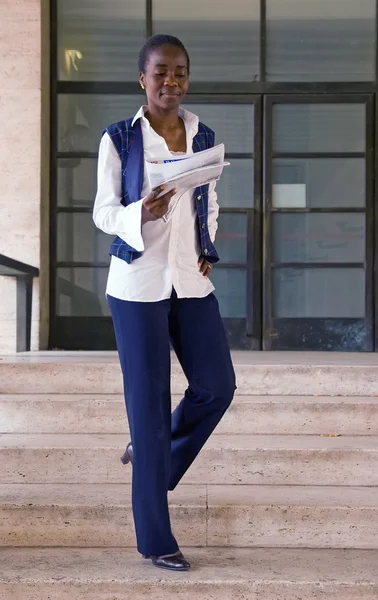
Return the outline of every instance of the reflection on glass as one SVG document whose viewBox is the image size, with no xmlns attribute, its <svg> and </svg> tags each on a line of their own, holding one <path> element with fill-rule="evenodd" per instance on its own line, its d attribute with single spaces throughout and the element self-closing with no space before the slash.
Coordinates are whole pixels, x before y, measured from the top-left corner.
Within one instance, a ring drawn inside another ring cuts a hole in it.
<svg viewBox="0 0 378 600">
<path fill-rule="evenodd" d="M 111 316 L 105 295 L 108 268 L 79 268 L 58 268 L 56 274 L 56 313 L 60 316 Z"/>
<path fill-rule="evenodd" d="M 201 121 L 214 130 L 215 134 L 215 144 L 224 143 L 226 148 L 226 153 L 254 153 L 254 104 L 190 104 L 189 99 L 185 104 L 185 108 L 198 115 Z"/>
<path fill-rule="evenodd" d="M 211 280 L 215 288 L 215 294 L 218 300 L 221 314 L 223 318 L 246 318 L 246 269 L 227 268 L 217 267 L 212 270 Z"/>
<path fill-rule="evenodd" d="M 57 259 L 61 262 L 109 262 L 110 258 L 108 252 L 111 243 L 115 236 L 109 236 L 101 231 L 94 225 L 91 213 L 58 213 L 57 218 Z"/>
<path fill-rule="evenodd" d="M 96 193 L 97 177 L 97 159 L 85 159 L 80 158 L 76 159 L 58 159 L 58 181 L 57 186 L 58 202 L 58 206 L 65 207 L 69 207 L 92 208 L 93 206 Z"/>
<path fill-rule="evenodd" d="M 363 269 L 353 268 L 315 268 L 311 269 L 301 268 L 295 269 L 287 268 L 273 270 L 273 317 L 281 318 L 365 318 L 365 273 Z"/>
<path fill-rule="evenodd" d="M 273 208 L 280 208 L 325 208 L 338 207 L 342 208 L 357 207 L 364 207 L 366 203 L 365 174 L 365 159 L 350 158 L 346 159 L 310 159 L 297 158 L 293 159 L 273 159 Z M 297 202 L 299 191 L 302 195 L 301 205 Z"/>
<path fill-rule="evenodd" d="M 254 161 L 251 159 L 232 159 L 228 161 L 232 164 L 223 170 L 221 178 L 216 185 L 216 191 L 218 195 L 218 202 L 221 207 L 234 208 L 253 208 L 254 204 Z"/>
<path fill-rule="evenodd" d="M 191 61 L 191 77 L 193 81 L 219 82 L 228 81 L 256 81 L 259 77 L 259 27 L 260 11 L 259 0 L 235 0 L 231 2 L 220 2 L 216 0 L 192 0 L 188 2 L 174 2 L 170 0 L 153 0 L 153 28 L 155 32 L 164 32 L 179 37 L 187 47 Z"/>
<path fill-rule="evenodd" d="M 281 152 L 365 152 L 365 104 L 275 104 L 273 108 L 273 151 Z"/>
<path fill-rule="evenodd" d="M 58 97 L 58 124 L 59 128 L 58 151 L 63 152 L 97 152 L 103 129 L 114 122 L 134 116 L 146 99 L 143 95 L 99 95 L 63 94 Z"/>
<path fill-rule="evenodd" d="M 216 239 L 216 247 L 223 263 L 238 263 L 245 264 L 247 253 L 247 219 L 245 214 L 220 214 L 218 221 L 218 229 Z"/>
<path fill-rule="evenodd" d="M 145 3 L 138 0 L 75 0 L 58 0 L 57 4 L 58 14 L 58 78 L 62 80 L 83 81 L 137 81 L 138 71 L 138 59 L 139 51 L 145 40 L 146 22 L 146 16 Z"/>
<path fill-rule="evenodd" d="M 363 263 L 365 259 L 365 214 L 340 213 L 334 214 L 273 214 L 273 261 L 278 262 L 317 262 L 321 263 L 334 262 L 350 262 Z"/>
<path fill-rule="evenodd" d="M 375 0 L 343 0 L 339 1 L 319 0 L 267 0 L 267 79 L 273 81 L 373 81 L 375 77 L 375 20 L 376 4 Z"/>
</svg>

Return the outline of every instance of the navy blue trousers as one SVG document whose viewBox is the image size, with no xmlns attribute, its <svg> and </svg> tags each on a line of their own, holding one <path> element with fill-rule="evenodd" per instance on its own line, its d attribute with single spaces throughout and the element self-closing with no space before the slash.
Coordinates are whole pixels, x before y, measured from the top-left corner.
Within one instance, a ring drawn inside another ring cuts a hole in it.
<svg viewBox="0 0 378 600">
<path fill-rule="evenodd" d="M 168 490 L 174 489 L 197 455 L 231 403 L 235 389 L 235 377 L 227 341 L 216 298 L 212 293 L 204 298 L 190 298 L 180 299 L 174 291 L 170 299 L 157 302 L 130 302 L 107 296 L 113 320 L 124 383 L 125 398 L 133 449 L 132 501 L 138 549 L 142 554 L 153 555 L 171 554 L 179 549 L 171 529 L 168 505 Z M 189 385 L 181 402 L 171 415 L 170 369 L 170 341 L 188 380 Z"/>
</svg>

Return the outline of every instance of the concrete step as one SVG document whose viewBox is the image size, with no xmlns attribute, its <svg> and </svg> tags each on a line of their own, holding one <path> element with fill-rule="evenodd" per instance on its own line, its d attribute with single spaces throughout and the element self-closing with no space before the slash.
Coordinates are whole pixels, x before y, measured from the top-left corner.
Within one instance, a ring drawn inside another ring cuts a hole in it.
<svg viewBox="0 0 378 600">
<path fill-rule="evenodd" d="M 185 541 L 186 546 L 244 547 L 345 548 L 378 549 L 378 488 L 275 486 L 252 486 L 182 485 L 169 495 L 172 526 L 178 541 Z M 2 484 L 0 488 L 0 546 L 114 546 L 135 546 L 135 539 L 131 505 L 131 486 L 123 484 L 74 484 L 46 485 Z"/>
<path fill-rule="evenodd" d="M 378 435 L 378 397 L 348 397 L 282 396 L 237 396 L 214 434 L 320 434 L 334 432 L 345 435 Z M 123 396 L 118 394 L 0 394 L 0 432 L 5 433 L 122 433 L 127 434 L 128 426 Z M 171 399 L 174 408 L 182 398 L 178 394 Z"/>
<path fill-rule="evenodd" d="M 350 353 L 337 353 L 234 352 L 233 357 L 239 394 L 270 395 L 373 396 L 377 394 L 378 362 L 378 354 Z M 51 352 L 2 357 L 0 364 L 0 393 L 55 393 L 122 394 L 122 379 L 117 354 L 110 352 Z M 176 359 L 172 355 L 172 393 L 181 395 L 186 386 L 186 380 Z"/>
<path fill-rule="evenodd" d="M 135 536 L 131 502 L 131 484 L 105 484 L 14 484 L 0 484 L 0 546 L 104 546 L 135 547 Z M 170 496 L 172 522 L 177 538 L 183 540 L 187 546 L 206 546 L 206 485 L 198 486 L 184 485 L 177 488 Z"/>
<path fill-rule="evenodd" d="M 152 566 L 150 561 L 145 561 L 132 549 L 108 548 L 69 548 L 65 549 L 3 548 L 0 552 L 1 569 L 0 576 L 0 600 L 131 600 L 191 600 L 195 597 L 201 600 L 363 600 L 378 600 L 378 550 L 239 549 L 184 549 L 185 554 L 192 564 L 192 571 L 188 573 L 165 572 Z"/>
<path fill-rule="evenodd" d="M 378 488 L 351 487 L 303 486 L 230 486 L 215 485 L 208 486 L 207 495 L 208 512 L 207 527 L 207 546 L 269 547 L 294 547 L 314 548 L 318 547 L 341 548 L 367 548 L 378 549 Z"/>
<path fill-rule="evenodd" d="M 321 436 L 289 435 L 283 436 L 217 435 L 211 437 L 184 478 L 184 483 L 233 484 L 378 486 L 378 436 L 342 436 L 334 438 Z M 0 438 L 0 463 L 6 466 L 0 472 L 0 483 L 130 483 L 131 468 L 123 466 L 119 459 L 124 450 L 127 439 L 126 435 L 72 434 L 2 434 Z"/>
</svg>

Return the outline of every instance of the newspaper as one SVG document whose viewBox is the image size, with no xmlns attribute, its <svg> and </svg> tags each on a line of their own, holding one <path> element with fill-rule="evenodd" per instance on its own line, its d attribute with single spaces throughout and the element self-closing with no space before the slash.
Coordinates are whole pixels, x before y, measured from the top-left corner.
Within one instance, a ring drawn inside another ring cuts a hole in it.
<svg viewBox="0 0 378 600">
<path fill-rule="evenodd" d="M 165 182 L 165 188 L 158 197 L 159 197 L 176 187 L 177 191 L 170 201 L 168 211 L 163 217 L 163 221 L 168 221 L 180 198 L 187 190 L 208 184 L 219 179 L 224 166 L 230 163 L 222 163 L 219 165 L 212 165 L 193 170 L 178 176 L 169 182 Z"/>
<path fill-rule="evenodd" d="M 224 155 L 225 153 L 224 144 L 220 144 L 212 148 L 202 151 L 189 156 L 178 155 L 167 159 L 159 159 L 146 162 L 146 167 L 151 189 L 155 189 L 164 183 L 166 189 L 159 195 L 162 195 L 175 188 L 181 193 L 219 179 L 222 173 L 224 167 L 229 165 L 230 163 L 224 161 Z"/>
<path fill-rule="evenodd" d="M 210 183 L 210 182 L 219 180 L 223 170 L 224 166 L 228 166 L 230 163 L 224 162 L 220 164 L 211 165 L 195 169 L 191 171 L 188 171 L 169 180 L 163 182 L 165 187 L 163 191 L 158 196 L 158 198 L 176 187 L 178 193 L 182 194 L 184 192 L 198 187 Z"/>
</svg>

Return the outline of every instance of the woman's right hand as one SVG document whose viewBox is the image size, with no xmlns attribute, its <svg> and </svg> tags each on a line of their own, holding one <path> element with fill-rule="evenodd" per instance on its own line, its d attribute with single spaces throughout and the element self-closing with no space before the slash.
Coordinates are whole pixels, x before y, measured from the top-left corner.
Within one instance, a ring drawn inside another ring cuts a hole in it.
<svg viewBox="0 0 378 600">
<path fill-rule="evenodd" d="M 170 200 L 177 191 L 176 188 L 170 191 L 158 198 L 159 194 L 165 189 L 165 185 L 161 185 L 150 193 L 143 201 L 143 206 L 142 223 L 149 221 L 156 220 L 163 217 L 168 210 Z"/>
</svg>

